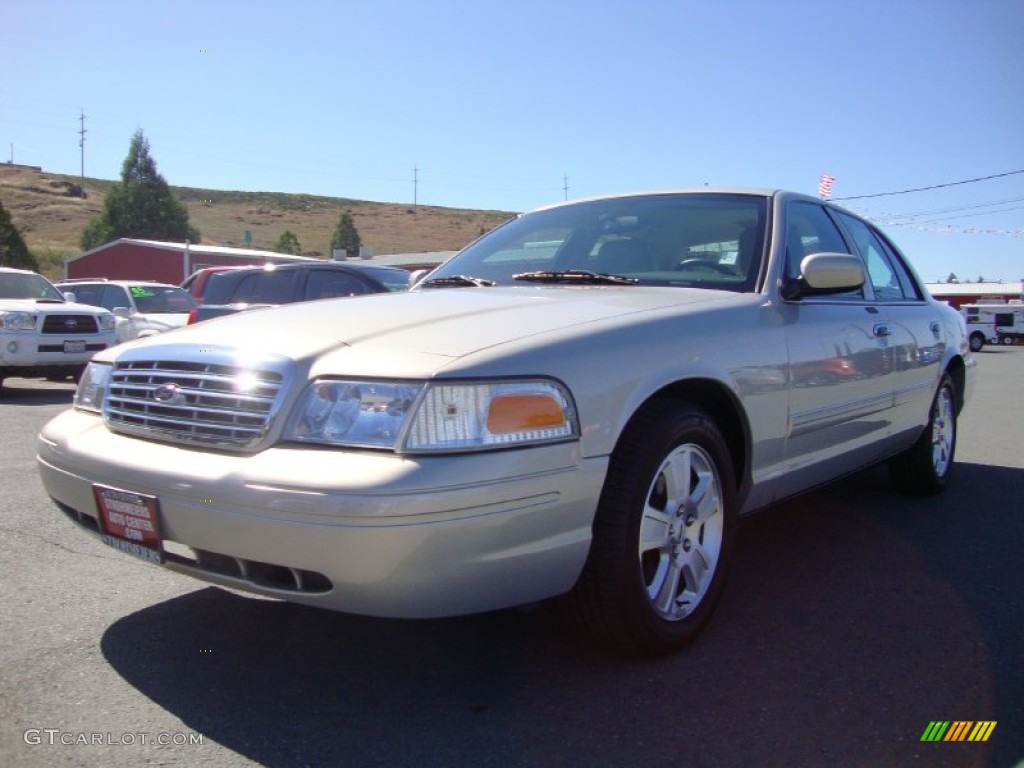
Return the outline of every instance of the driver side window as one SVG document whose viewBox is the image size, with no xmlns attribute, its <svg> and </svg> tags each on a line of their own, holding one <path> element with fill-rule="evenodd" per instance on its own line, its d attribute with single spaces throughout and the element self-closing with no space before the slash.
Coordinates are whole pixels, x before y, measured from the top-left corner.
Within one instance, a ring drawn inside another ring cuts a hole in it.
<svg viewBox="0 0 1024 768">
<path fill-rule="evenodd" d="M 824 207 L 812 203 L 794 202 L 789 205 L 787 220 L 785 276 L 787 280 L 794 280 L 801 276 L 801 261 L 808 255 L 822 252 L 843 253 L 851 252 L 835 223 Z M 861 288 L 851 291 L 829 295 L 828 300 L 857 300 L 865 298 Z"/>
</svg>

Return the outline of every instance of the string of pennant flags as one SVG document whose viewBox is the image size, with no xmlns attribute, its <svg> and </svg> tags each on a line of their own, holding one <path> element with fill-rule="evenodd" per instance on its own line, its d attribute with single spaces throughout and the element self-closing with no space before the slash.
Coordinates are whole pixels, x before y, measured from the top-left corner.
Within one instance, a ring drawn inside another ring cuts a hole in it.
<svg viewBox="0 0 1024 768">
<path fill-rule="evenodd" d="M 1024 238 L 1024 229 L 969 227 L 960 227 L 952 225 L 924 224 L 908 221 L 897 220 L 898 214 L 874 214 L 864 211 L 856 211 L 861 215 L 879 226 L 886 226 L 907 228 L 915 231 L 951 235 L 992 235 L 1017 238 Z M 824 172 L 819 178 L 818 193 L 823 200 L 828 200 L 832 197 L 832 193 L 835 177 Z"/>
<path fill-rule="evenodd" d="M 979 227 L 956 227 L 952 225 L 924 225 L 911 222 L 893 220 L 882 217 L 862 214 L 867 218 L 880 226 L 887 226 L 907 228 L 916 231 L 942 234 L 957 235 L 967 234 L 972 235 L 983 234 L 1019 238 L 1024 238 L 1024 229 L 987 228 Z"/>
</svg>

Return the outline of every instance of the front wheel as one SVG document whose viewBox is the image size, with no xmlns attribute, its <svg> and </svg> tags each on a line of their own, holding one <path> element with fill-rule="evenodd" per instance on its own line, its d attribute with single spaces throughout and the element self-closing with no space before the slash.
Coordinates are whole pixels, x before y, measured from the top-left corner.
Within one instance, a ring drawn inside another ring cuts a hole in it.
<svg viewBox="0 0 1024 768">
<path fill-rule="evenodd" d="M 573 617 L 589 638 L 620 652 L 644 655 L 672 652 L 693 640 L 708 621 L 721 594 L 735 536 L 735 483 L 732 464 L 725 442 L 713 420 L 700 408 L 659 400 L 644 408 L 627 427 L 612 455 L 608 473 L 595 518 L 590 556 L 575 590 L 567 599 Z"/>
<path fill-rule="evenodd" d="M 921 495 L 932 495 L 940 492 L 946 487 L 952 468 L 955 451 L 957 428 L 956 393 L 951 377 L 947 374 L 943 376 L 932 403 L 928 424 L 915 444 L 909 449 L 890 460 L 889 467 L 891 481 L 900 490 Z"/>
<path fill-rule="evenodd" d="M 970 335 L 969 340 L 969 347 L 972 352 L 979 352 L 984 347 L 985 341 L 984 335 L 976 332 Z"/>
</svg>

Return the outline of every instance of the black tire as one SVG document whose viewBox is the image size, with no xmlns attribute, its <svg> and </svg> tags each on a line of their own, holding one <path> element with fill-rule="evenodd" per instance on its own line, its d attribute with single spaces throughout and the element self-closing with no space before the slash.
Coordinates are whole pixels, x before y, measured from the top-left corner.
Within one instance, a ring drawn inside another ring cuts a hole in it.
<svg viewBox="0 0 1024 768">
<path fill-rule="evenodd" d="M 916 443 L 909 449 L 890 460 L 889 465 L 890 478 L 894 486 L 902 491 L 919 495 L 934 495 L 945 489 L 952 471 L 957 435 L 957 394 L 951 377 L 946 373 L 942 378 L 931 405 L 928 423 Z"/>
<path fill-rule="evenodd" d="M 983 334 L 976 332 L 969 336 L 969 347 L 972 352 L 979 352 L 984 347 L 985 339 Z"/>
<path fill-rule="evenodd" d="M 700 408 L 671 401 L 655 401 L 642 409 L 631 421 L 614 450 L 595 518 L 590 554 L 579 582 L 565 601 L 570 618 L 587 639 L 618 652 L 633 655 L 656 655 L 675 651 L 694 639 L 710 618 L 723 589 L 735 537 L 735 483 L 733 467 L 725 441 L 713 420 Z"/>
</svg>

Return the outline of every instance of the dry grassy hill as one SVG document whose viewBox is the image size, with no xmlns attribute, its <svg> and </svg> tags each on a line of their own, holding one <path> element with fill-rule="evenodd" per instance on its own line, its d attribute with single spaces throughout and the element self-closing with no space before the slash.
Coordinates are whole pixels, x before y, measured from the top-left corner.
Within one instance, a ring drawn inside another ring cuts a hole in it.
<svg viewBox="0 0 1024 768">
<path fill-rule="evenodd" d="M 377 254 L 456 250 L 514 215 L 506 212 L 456 209 L 431 206 L 372 202 L 310 195 L 266 192 L 240 192 L 171 187 L 175 194 L 187 205 L 191 224 L 200 231 L 203 244 L 221 244 L 270 250 L 286 228 L 296 234 L 306 256 L 328 257 L 331 236 L 342 211 L 350 211 L 363 243 Z M 42 272 L 53 278 L 62 276 L 62 258 L 82 252 L 77 243 L 88 220 L 99 212 L 111 181 L 45 173 L 23 166 L 0 164 L 0 200 L 38 261 Z M 246 229 L 252 233 L 251 245 L 245 242 Z M 84 189 L 85 197 L 75 195 Z"/>
</svg>

